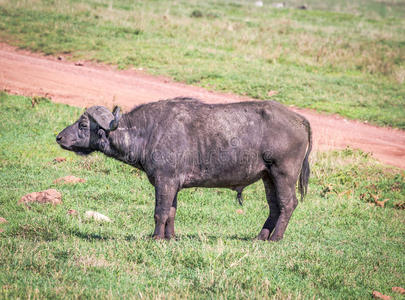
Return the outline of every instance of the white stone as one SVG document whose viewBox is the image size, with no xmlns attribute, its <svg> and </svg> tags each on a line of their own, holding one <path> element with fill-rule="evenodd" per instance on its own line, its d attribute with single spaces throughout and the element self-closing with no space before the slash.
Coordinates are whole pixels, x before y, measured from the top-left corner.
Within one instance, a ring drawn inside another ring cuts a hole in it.
<svg viewBox="0 0 405 300">
<path fill-rule="evenodd" d="M 93 211 L 86 211 L 85 214 L 85 218 L 88 219 L 92 219 L 96 221 L 108 222 L 112 222 L 112 220 L 108 217 L 100 213 Z"/>
<path fill-rule="evenodd" d="M 277 8 L 284 8 L 285 7 L 285 3 L 275 3 L 271 5 L 274 7 Z"/>
<path fill-rule="evenodd" d="M 261 1 L 256 1 L 255 4 L 255 6 L 260 7 L 264 6 L 263 5 L 263 2 Z"/>
</svg>

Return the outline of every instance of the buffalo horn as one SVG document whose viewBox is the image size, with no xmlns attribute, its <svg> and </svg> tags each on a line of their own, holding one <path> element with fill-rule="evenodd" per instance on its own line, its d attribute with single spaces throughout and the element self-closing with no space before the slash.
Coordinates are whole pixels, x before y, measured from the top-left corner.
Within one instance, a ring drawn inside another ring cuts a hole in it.
<svg viewBox="0 0 405 300">
<path fill-rule="evenodd" d="M 113 114 L 114 118 L 110 123 L 109 127 L 110 131 L 113 131 L 117 129 L 120 117 L 120 108 L 117 106 L 115 106 L 113 110 Z"/>
<path fill-rule="evenodd" d="M 86 111 L 89 116 L 94 119 L 94 120 L 99 126 L 105 130 L 110 130 L 110 123 L 114 121 L 114 117 L 112 113 L 105 107 L 101 106 L 93 106 L 89 108 Z"/>
</svg>

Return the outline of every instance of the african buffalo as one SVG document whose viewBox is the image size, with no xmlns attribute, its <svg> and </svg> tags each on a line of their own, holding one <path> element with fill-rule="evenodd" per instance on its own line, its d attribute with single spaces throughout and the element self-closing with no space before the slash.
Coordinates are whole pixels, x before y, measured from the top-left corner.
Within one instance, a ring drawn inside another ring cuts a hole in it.
<svg viewBox="0 0 405 300">
<path fill-rule="evenodd" d="M 146 172 L 150 182 L 155 188 L 155 228 L 153 236 L 157 239 L 165 238 L 169 239 L 174 236 L 174 223 L 177 205 L 177 194 L 181 189 L 192 187 L 228 188 L 238 191 L 239 196 L 243 188 L 262 178 L 270 211 L 257 239 L 275 241 L 282 239 L 290 218 L 298 203 L 295 189 L 297 181 L 302 199 L 306 194 L 309 176 L 309 166 L 308 159 L 312 146 L 311 128 L 309 122 L 302 116 L 273 101 L 252 101 L 227 104 L 207 104 L 193 98 L 175 98 L 141 105 L 122 116 L 116 106 L 112 114 L 106 107 L 97 106 L 89 107 L 76 122 L 59 133 L 56 139 L 62 148 L 81 154 L 88 154 L 94 151 L 100 151 L 109 156 L 124 162 Z"/>
</svg>

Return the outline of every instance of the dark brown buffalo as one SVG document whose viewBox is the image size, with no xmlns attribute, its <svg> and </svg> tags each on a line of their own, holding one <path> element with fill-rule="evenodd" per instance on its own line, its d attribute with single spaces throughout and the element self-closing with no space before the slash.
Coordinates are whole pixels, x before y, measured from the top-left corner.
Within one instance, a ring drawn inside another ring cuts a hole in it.
<svg viewBox="0 0 405 300">
<path fill-rule="evenodd" d="M 150 182 L 155 188 L 155 239 L 174 237 L 174 225 L 177 203 L 177 194 L 182 188 L 197 187 L 209 187 L 231 188 L 241 194 L 242 189 L 260 179 L 263 181 L 270 210 L 269 214 L 257 239 L 275 241 L 282 239 L 290 218 L 298 203 L 295 188 L 297 180 L 302 199 L 306 193 L 309 175 L 308 157 L 312 146 L 310 124 L 305 118 L 274 101 L 258 101 L 210 105 L 191 98 L 176 98 L 142 105 L 121 116 L 118 108 L 111 113 L 107 108 L 100 106 L 89 107 L 76 122 L 59 133 L 56 140 L 63 148 L 85 155 L 97 150 L 146 172 Z"/>
</svg>

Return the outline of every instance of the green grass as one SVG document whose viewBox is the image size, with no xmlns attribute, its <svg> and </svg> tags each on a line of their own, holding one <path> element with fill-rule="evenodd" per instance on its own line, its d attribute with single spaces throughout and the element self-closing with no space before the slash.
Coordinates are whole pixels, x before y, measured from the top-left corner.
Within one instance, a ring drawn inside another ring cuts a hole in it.
<svg viewBox="0 0 405 300">
<path fill-rule="evenodd" d="M 248 187 L 244 192 L 245 202 L 242 215 L 236 212 L 240 207 L 235 198 L 235 192 L 221 189 L 188 189 L 180 192 L 176 225 L 177 239 L 169 242 L 152 241 L 154 192 L 145 175 L 135 169 L 100 154 L 80 157 L 59 148 L 55 141 L 56 134 L 80 115 L 81 109 L 52 103 L 43 98 L 34 108 L 29 98 L 1 93 L 0 98 L 0 215 L 9 222 L 0 226 L 5 231 L 0 234 L 0 298 L 221 298 L 225 299 L 250 298 L 339 298 L 350 299 L 369 298 L 373 290 L 401 298 L 390 290 L 394 286 L 405 286 L 405 235 L 405 211 L 393 207 L 405 204 L 405 172 L 379 165 L 368 154 L 349 149 L 311 155 L 312 175 L 306 200 L 300 203 L 291 220 L 284 239 L 278 243 L 256 242 L 251 240 L 260 231 L 268 210 L 261 182 Z M 63 204 L 57 207 L 34 205 L 29 210 L 16 203 L 26 193 L 48 189 L 57 188 L 63 194 Z M 96 210 L 112 218 L 113 223 L 99 224 L 83 219 L 85 210 Z M 57 185 L 52 181 L 65 175 L 73 175 L 87 179 L 85 183 L 74 185 Z M 373 197 L 389 199 L 384 209 L 373 205 Z M 69 208 L 80 212 L 80 218 L 67 215 Z M 66 157 L 66 162 L 54 163 L 54 157 Z"/>
<path fill-rule="evenodd" d="M 232 92 L 260 99 L 269 99 L 268 91 L 277 91 L 274 99 L 287 104 L 315 109 L 377 124 L 405 128 L 405 1 L 349 0 L 306 1 L 310 10 L 298 10 L 294 8 L 303 2 L 296 0 L 287 1 L 288 9 L 274 9 L 269 1 L 264 1 L 264 6 L 260 8 L 254 6 L 252 1 L 212 0 L 208 1 L 186 0 L 175 1 L 91 0 L 40 0 L 34 1 L 18 0 L 12 1 L 0 0 L 0 40 L 46 54 L 68 54 L 71 59 L 89 59 L 114 65 L 124 68 L 142 68 L 152 74 L 167 75 L 177 80 L 215 90 Z"/>
</svg>

